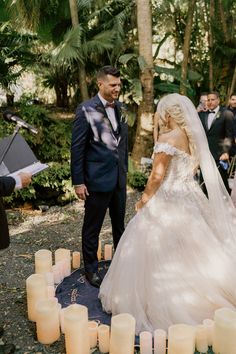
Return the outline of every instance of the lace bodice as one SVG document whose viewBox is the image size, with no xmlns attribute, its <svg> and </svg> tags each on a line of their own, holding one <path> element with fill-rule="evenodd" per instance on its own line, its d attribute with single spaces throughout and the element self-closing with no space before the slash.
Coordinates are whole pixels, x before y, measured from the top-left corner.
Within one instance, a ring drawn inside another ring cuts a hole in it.
<svg viewBox="0 0 236 354">
<path fill-rule="evenodd" d="M 194 168 L 192 159 L 190 155 L 183 151 L 167 143 L 156 143 L 154 147 L 154 153 L 163 152 L 167 154 L 172 156 L 171 160 L 165 175 L 161 188 L 169 192 L 171 191 L 184 190 L 189 187 L 189 183 L 192 188 L 196 183 L 193 177 L 193 168 Z"/>
</svg>

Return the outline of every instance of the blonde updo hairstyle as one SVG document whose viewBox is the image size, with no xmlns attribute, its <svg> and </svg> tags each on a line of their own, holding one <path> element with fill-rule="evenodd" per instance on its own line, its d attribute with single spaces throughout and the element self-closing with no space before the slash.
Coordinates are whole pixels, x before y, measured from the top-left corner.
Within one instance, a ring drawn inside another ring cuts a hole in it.
<svg viewBox="0 0 236 354">
<path fill-rule="evenodd" d="M 189 143 L 189 147 L 191 155 L 194 161 L 194 168 L 197 168 L 199 165 L 199 161 L 195 143 L 194 142 L 193 137 L 191 131 L 187 125 L 184 116 L 183 112 L 179 103 L 174 99 L 175 95 L 176 94 L 171 94 L 163 97 L 159 102 L 157 108 L 157 112 L 161 121 L 164 126 L 168 126 L 168 115 L 178 124 L 181 129 L 184 129 L 188 138 Z"/>
</svg>

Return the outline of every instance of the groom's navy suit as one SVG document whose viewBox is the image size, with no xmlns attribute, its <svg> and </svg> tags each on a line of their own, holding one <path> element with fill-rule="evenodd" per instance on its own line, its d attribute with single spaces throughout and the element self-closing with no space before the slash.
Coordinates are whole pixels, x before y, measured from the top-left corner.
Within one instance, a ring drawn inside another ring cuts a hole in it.
<svg viewBox="0 0 236 354">
<path fill-rule="evenodd" d="M 128 166 L 128 133 L 127 124 L 121 113 L 121 103 L 116 100 L 114 110 L 117 123 L 117 128 L 115 132 L 107 114 L 105 108 L 97 94 L 96 96 L 78 106 L 73 126 L 72 135 L 71 157 L 72 185 L 78 185 L 85 184 L 88 190 L 89 194 L 85 202 L 85 211 L 84 222 L 82 230 L 82 244 L 85 269 L 88 272 L 96 272 L 98 265 L 97 257 L 98 239 L 107 209 L 108 207 L 111 219 L 114 247 L 116 247 L 121 236 L 124 230 L 124 223 L 126 196 L 126 178 Z"/>
</svg>

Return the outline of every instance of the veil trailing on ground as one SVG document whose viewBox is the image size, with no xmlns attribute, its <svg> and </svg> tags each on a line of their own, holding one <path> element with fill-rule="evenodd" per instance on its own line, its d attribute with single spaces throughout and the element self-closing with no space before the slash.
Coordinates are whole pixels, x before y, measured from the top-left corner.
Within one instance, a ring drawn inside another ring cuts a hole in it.
<svg viewBox="0 0 236 354">
<path fill-rule="evenodd" d="M 236 210 L 228 193 L 225 187 L 215 162 L 210 152 L 206 135 L 196 110 L 190 99 L 177 93 L 173 93 L 165 96 L 160 100 L 157 107 L 157 111 L 161 119 L 165 119 L 165 113 L 168 111 L 170 107 L 179 106 L 182 112 L 184 122 L 183 126 L 186 125 L 186 133 L 190 132 L 191 136 L 191 139 L 195 145 L 196 149 L 195 149 L 207 191 L 208 195 L 210 210 L 212 216 L 211 220 L 215 220 L 215 225 L 211 225 L 215 230 L 215 234 L 219 240 L 224 244 L 230 253 L 235 251 L 234 247 L 232 248 L 228 247 L 231 245 L 236 247 Z"/>
</svg>

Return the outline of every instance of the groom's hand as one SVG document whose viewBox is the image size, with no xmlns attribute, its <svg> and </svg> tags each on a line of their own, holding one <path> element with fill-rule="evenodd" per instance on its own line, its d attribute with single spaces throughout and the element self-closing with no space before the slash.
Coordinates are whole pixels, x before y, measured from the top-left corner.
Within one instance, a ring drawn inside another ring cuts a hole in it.
<svg viewBox="0 0 236 354">
<path fill-rule="evenodd" d="M 90 195 L 89 194 L 87 188 L 84 184 L 80 184 L 82 185 L 74 186 L 75 192 L 79 199 L 86 200 L 86 197 Z"/>
</svg>

